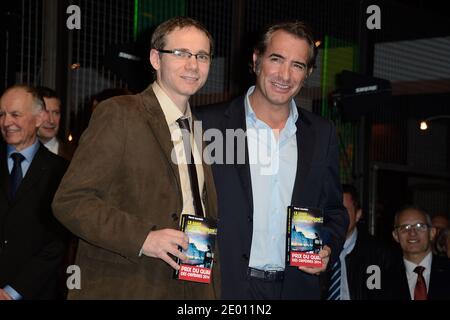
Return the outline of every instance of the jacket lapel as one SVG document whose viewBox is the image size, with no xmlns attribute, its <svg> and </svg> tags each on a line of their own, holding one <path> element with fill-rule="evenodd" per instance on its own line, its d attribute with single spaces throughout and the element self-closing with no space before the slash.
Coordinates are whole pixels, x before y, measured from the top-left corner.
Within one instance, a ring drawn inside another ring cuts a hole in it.
<svg viewBox="0 0 450 320">
<path fill-rule="evenodd" d="M 16 195 L 12 202 L 14 203 L 18 201 L 32 188 L 34 184 L 40 181 L 41 177 L 47 169 L 46 167 L 45 154 L 44 146 L 39 142 L 39 148 L 34 157 L 29 168 L 28 169 L 16 193 Z"/>
<path fill-rule="evenodd" d="M 180 178 L 178 168 L 176 164 L 172 160 L 171 154 L 173 149 L 173 143 L 171 140 L 171 134 L 161 107 L 150 85 L 145 91 L 140 94 L 142 99 L 142 113 L 145 118 L 165 157 L 177 182 L 177 186 L 182 204 L 182 195 Z"/>
<path fill-rule="evenodd" d="M 449 267 L 441 264 L 441 258 L 437 256 L 433 255 L 431 267 L 428 294 L 428 299 L 444 299 L 445 295 L 442 295 L 442 287 L 445 291 L 449 289 L 443 285 L 449 281 L 445 279 L 445 274 L 450 271 L 445 269 Z"/>
<path fill-rule="evenodd" d="M 302 203 L 304 188 L 307 186 L 305 182 L 309 172 L 315 147 L 316 134 L 310 122 L 305 113 L 299 108 L 298 109 L 299 116 L 296 123 L 297 129 L 296 133 L 297 145 L 297 167 L 296 174 L 292 196 L 291 204 L 299 206 L 302 205 L 309 205 Z"/>
<path fill-rule="evenodd" d="M 234 164 L 238 173 L 241 183 L 246 195 L 250 209 L 250 211 L 253 215 L 253 203 L 251 179 L 248 150 L 248 142 L 245 134 L 244 146 L 245 154 L 245 159 L 244 163 L 238 163 L 238 144 L 234 143 L 230 144 L 234 147 Z M 224 119 L 223 132 L 226 138 L 226 129 L 242 130 L 246 132 L 245 109 L 245 104 L 244 102 L 245 96 L 241 96 L 233 101 L 225 112 L 226 119 Z M 227 149 L 224 154 L 226 155 L 228 151 Z M 227 144 L 225 144 L 224 148 L 227 148 Z"/>
</svg>

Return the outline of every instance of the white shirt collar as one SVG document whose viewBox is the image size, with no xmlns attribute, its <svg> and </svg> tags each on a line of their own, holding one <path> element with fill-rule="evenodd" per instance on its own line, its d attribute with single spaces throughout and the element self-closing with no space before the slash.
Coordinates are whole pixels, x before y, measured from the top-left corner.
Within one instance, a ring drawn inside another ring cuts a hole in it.
<svg viewBox="0 0 450 320">
<path fill-rule="evenodd" d="M 423 276 L 425 280 L 427 291 L 429 290 L 431 270 L 432 260 L 432 252 L 429 252 L 425 257 L 418 265 L 404 258 L 403 258 L 406 271 L 407 280 L 410 293 L 411 299 L 414 299 L 414 292 L 418 277 L 418 274 L 413 271 L 417 266 L 421 266 L 425 268 L 423 272 Z"/>
<path fill-rule="evenodd" d="M 418 265 L 410 261 L 405 258 L 403 258 L 407 274 L 411 274 L 414 273 L 414 269 L 418 266 L 422 266 L 425 268 L 425 272 L 426 271 L 431 269 L 432 257 L 432 252 L 429 252 Z"/>
<path fill-rule="evenodd" d="M 58 154 L 59 142 L 57 138 L 55 137 L 54 137 L 47 142 L 43 145 L 50 151 L 55 154 Z"/>
</svg>

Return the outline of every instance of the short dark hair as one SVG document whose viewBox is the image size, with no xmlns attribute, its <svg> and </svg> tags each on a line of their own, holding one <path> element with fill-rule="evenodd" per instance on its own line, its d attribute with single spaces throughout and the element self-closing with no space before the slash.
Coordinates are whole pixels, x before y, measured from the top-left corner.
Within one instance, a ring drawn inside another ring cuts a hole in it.
<svg viewBox="0 0 450 320">
<path fill-rule="evenodd" d="M 355 186 L 350 184 L 342 184 L 342 189 L 343 193 L 345 193 L 350 194 L 354 206 L 356 210 L 359 210 L 361 207 L 359 197 L 359 193 Z"/>
<path fill-rule="evenodd" d="M 261 36 L 254 49 L 258 56 L 258 57 L 263 56 L 265 52 L 268 44 L 273 34 L 277 31 L 281 30 L 286 32 L 300 39 L 304 40 L 308 43 L 309 47 L 309 58 L 307 64 L 308 69 L 315 67 L 317 52 L 317 47 L 316 49 L 313 33 L 311 28 L 306 22 L 302 21 L 288 21 L 274 24 L 266 28 L 265 32 Z"/>
<path fill-rule="evenodd" d="M 37 86 L 36 89 L 39 94 L 42 98 L 55 98 L 59 100 L 59 98 L 55 90 L 52 89 L 48 87 L 42 86 Z"/>
<path fill-rule="evenodd" d="M 213 49 L 214 45 L 212 36 L 205 26 L 198 21 L 189 17 L 179 16 L 178 17 L 174 17 L 162 23 L 157 27 L 153 33 L 151 41 L 151 48 L 156 49 L 164 49 L 166 42 L 166 36 L 171 32 L 178 28 L 181 29 L 191 27 L 193 27 L 205 33 L 209 40 L 210 44 L 210 55 L 213 55 Z"/>
</svg>

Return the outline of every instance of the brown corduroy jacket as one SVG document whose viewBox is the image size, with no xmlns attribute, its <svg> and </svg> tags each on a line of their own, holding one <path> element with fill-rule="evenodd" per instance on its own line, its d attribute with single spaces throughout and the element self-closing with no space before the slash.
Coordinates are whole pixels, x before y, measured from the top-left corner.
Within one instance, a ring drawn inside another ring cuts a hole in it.
<svg viewBox="0 0 450 320">
<path fill-rule="evenodd" d="M 81 270 L 81 289 L 69 290 L 69 299 L 217 299 L 220 291 L 219 260 L 216 250 L 212 284 L 203 284 L 173 279 L 173 270 L 164 260 L 138 255 L 149 231 L 168 228 L 179 229 L 178 217 L 182 209 L 182 197 L 178 167 L 171 160 L 173 145 L 163 112 L 152 89 L 148 88 L 140 94 L 116 97 L 102 102 L 96 109 L 75 153 L 69 168 L 61 183 L 53 202 L 54 214 L 68 229 L 80 238 L 76 262 Z M 202 195 L 208 217 L 217 218 L 217 202 L 211 168 L 203 163 L 205 183 Z"/>
</svg>

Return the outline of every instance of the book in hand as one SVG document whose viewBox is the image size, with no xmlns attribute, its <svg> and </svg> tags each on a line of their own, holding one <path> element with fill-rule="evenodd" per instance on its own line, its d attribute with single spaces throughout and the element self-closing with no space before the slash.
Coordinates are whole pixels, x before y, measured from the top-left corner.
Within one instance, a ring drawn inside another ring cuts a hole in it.
<svg viewBox="0 0 450 320">
<path fill-rule="evenodd" d="M 177 259 L 177 263 L 180 265 L 180 269 L 175 271 L 175 278 L 181 280 L 191 281 L 203 283 L 210 283 L 212 274 L 215 242 L 217 233 L 217 224 L 214 220 L 199 216 L 189 215 L 182 215 L 181 224 L 181 231 L 185 232 L 189 238 L 188 250 L 179 249 L 186 254 L 188 260 L 183 260 Z"/>
<path fill-rule="evenodd" d="M 303 208 L 292 206 L 288 206 L 287 231 L 287 252 L 286 257 L 288 266 L 322 267 L 322 261 L 318 253 L 322 248 L 322 240 L 320 236 L 323 223 L 323 215 L 321 209 L 311 208 Z"/>
</svg>

